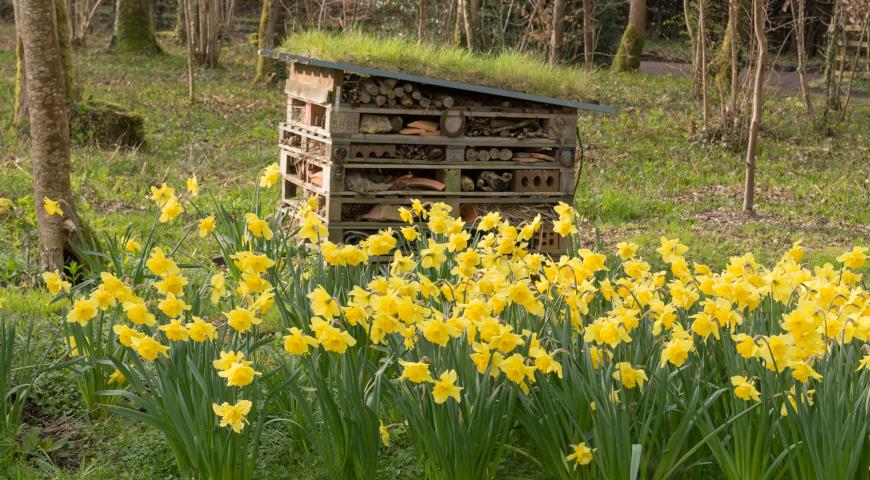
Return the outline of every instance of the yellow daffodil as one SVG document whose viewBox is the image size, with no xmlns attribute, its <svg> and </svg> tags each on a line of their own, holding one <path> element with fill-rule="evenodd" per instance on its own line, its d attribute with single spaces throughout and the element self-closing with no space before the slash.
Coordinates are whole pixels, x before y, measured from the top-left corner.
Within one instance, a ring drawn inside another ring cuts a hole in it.
<svg viewBox="0 0 870 480">
<path fill-rule="evenodd" d="M 422 362 L 414 362 L 402 360 L 398 360 L 403 369 L 400 379 L 408 380 L 413 383 L 434 382 L 429 369 L 429 364 Z"/>
<path fill-rule="evenodd" d="M 460 392 L 464 389 L 455 384 L 458 377 L 455 370 L 449 370 L 442 373 L 439 378 L 435 383 L 432 389 L 432 394 L 436 404 L 442 404 L 447 401 L 448 398 L 453 398 L 457 403 L 461 402 Z"/>
<path fill-rule="evenodd" d="M 574 462 L 574 467 L 587 465 L 592 462 L 595 450 L 597 449 L 592 449 L 584 442 L 581 443 L 570 445 L 571 453 L 564 458 L 568 462 Z"/>
<path fill-rule="evenodd" d="M 315 334 L 316 339 L 325 350 L 341 354 L 345 353 L 348 347 L 353 347 L 358 342 L 346 331 L 342 331 L 323 320 L 317 317 L 312 318 L 310 327 Z"/>
<path fill-rule="evenodd" d="M 142 245 L 137 240 L 130 238 L 125 243 L 125 248 L 128 252 L 133 253 L 137 253 L 142 250 Z"/>
<path fill-rule="evenodd" d="M 56 215 L 59 216 L 63 216 L 64 213 L 60 206 L 58 201 L 51 200 L 47 197 L 43 197 L 43 207 L 44 211 L 47 215 L 52 216 Z"/>
<path fill-rule="evenodd" d="M 175 193 L 174 188 L 170 187 L 164 182 L 160 187 L 152 186 L 150 188 L 151 195 L 150 196 L 151 200 L 155 202 L 158 207 L 165 205 L 170 198 L 174 197 Z"/>
<path fill-rule="evenodd" d="M 156 317 L 148 310 L 147 305 L 143 302 L 127 301 L 122 304 L 122 306 L 128 319 L 133 323 L 137 325 L 141 325 L 152 326 L 156 325 Z"/>
<path fill-rule="evenodd" d="M 273 236 L 273 233 L 269 225 L 269 223 L 264 220 L 259 218 L 255 213 L 246 213 L 245 218 L 248 231 L 257 238 L 263 238 L 267 240 L 271 240 Z"/>
<path fill-rule="evenodd" d="M 161 207 L 161 214 L 158 220 L 161 223 L 167 223 L 177 218 L 180 214 L 184 212 L 184 209 L 175 196 L 171 196 Z"/>
<path fill-rule="evenodd" d="M 841 255 L 836 258 L 837 261 L 842 263 L 846 267 L 855 270 L 860 269 L 864 264 L 867 257 L 866 253 L 869 249 L 867 247 L 855 246 L 852 250 Z"/>
<path fill-rule="evenodd" d="M 152 248 L 152 250 L 146 262 L 146 266 L 154 275 L 163 276 L 180 272 L 180 270 L 172 259 L 165 256 L 163 250 L 159 247 Z"/>
<path fill-rule="evenodd" d="M 284 336 L 284 350 L 291 354 L 299 356 L 308 353 L 310 348 L 316 348 L 319 344 L 316 338 L 305 334 L 298 327 L 292 327 L 287 330 L 291 333 Z"/>
<path fill-rule="evenodd" d="M 616 369 L 612 374 L 613 378 L 620 381 L 622 385 L 629 389 L 632 389 L 638 386 L 643 390 L 643 385 L 648 379 L 643 369 L 634 369 L 630 362 L 620 362 L 615 365 Z"/>
<path fill-rule="evenodd" d="M 259 325 L 263 320 L 257 318 L 250 309 L 242 308 L 236 308 L 223 314 L 226 316 L 228 325 L 238 332 L 241 333 L 246 333 L 251 330 L 252 326 Z"/>
<path fill-rule="evenodd" d="M 195 174 L 186 180 L 186 186 L 187 192 L 191 194 L 191 196 L 197 196 L 200 190 L 200 186 L 197 179 Z"/>
<path fill-rule="evenodd" d="M 729 380 L 734 387 L 734 393 L 736 397 L 745 400 L 751 400 L 760 401 L 760 395 L 754 386 L 753 382 L 742 376 L 732 376 Z"/>
<path fill-rule="evenodd" d="M 215 414 L 220 417 L 220 427 L 225 427 L 229 426 L 235 433 L 240 433 L 248 422 L 246 416 L 250 413 L 252 406 L 252 402 L 248 400 L 240 400 L 231 406 L 227 401 L 219 405 L 213 402 L 212 407 Z"/>
<path fill-rule="evenodd" d="M 227 385 L 230 386 L 243 387 L 248 385 L 253 382 L 254 378 L 261 373 L 256 371 L 250 366 L 250 362 L 235 362 L 231 366 L 225 370 L 218 372 L 219 376 L 227 379 Z"/>
<path fill-rule="evenodd" d="M 311 301 L 310 306 L 315 316 L 328 318 L 332 318 L 340 314 L 340 307 L 338 303 L 322 286 L 319 286 L 307 295 L 307 298 Z"/>
<path fill-rule="evenodd" d="M 259 180 L 259 186 L 262 188 L 270 188 L 276 184 L 280 180 L 281 176 L 280 168 L 278 163 L 272 163 L 265 168 Z"/>
<path fill-rule="evenodd" d="M 83 327 L 87 325 L 98 313 L 98 307 L 97 303 L 89 299 L 77 299 L 74 303 L 72 308 L 67 312 L 66 321 L 69 323 L 77 323 Z"/>
<path fill-rule="evenodd" d="M 126 377 L 116 368 L 111 375 L 107 378 L 107 384 L 114 384 L 123 385 L 126 381 Z"/>
<path fill-rule="evenodd" d="M 379 421 L 379 433 L 381 441 L 384 446 L 390 446 L 390 434 L 388 428 L 384 425 L 382 421 Z"/>
<path fill-rule="evenodd" d="M 791 370 L 792 377 L 803 383 L 808 382 L 810 377 L 817 381 L 822 381 L 823 376 L 813 369 L 812 366 L 805 361 L 792 361 L 787 364 Z"/>
<path fill-rule="evenodd" d="M 128 347 L 132 347 L 132 343 L 133 339 L 138 338 L 145 336 L 143 333 L 133 328 L 131 328 L 125 325 L 118 324 L 113 326 L 113 331 L 118 337 L 118 341 L 124 346 Z"/>
<path fill-rule="evenodd" d="M 188 341 L 190 332 L 188 328 L 180 319 L 172 319 L 169 324 L 161 325 L 158 330 L 163 331 L 166 338 L 172 341 Z"/>
<path fill-rule="evenodd" d="M 199 220 L 198 225 L 198 235 L 200 238 L 204 238 L 214 230 L 216 226 L 216 220 L 213 214 Z"/>
<path fill-rule="evenodd" d="M 131 340 L 132 348 L 139 354 L 141 358 L 147 361 L 153 361 L 157 359 L 159 355 L 168 356 L 167 352 L 169 347 L 161 344 L 152 338 L 147 336 L 143 336 L 139 337 L 133 337 Z"/>
<path fill-rule="evenodd" d="M 56 269 L 54 272 L 45 272 L 41 275 L 45 283 L 46 287 L 51 294 L 56 295 L 62 291 L 69 293 L 71 286 L 71 284 L 63 279 Z"/>
<path fill-rule="evenodd" d="M 204 321 L 203 319 L 197 316 L 193 316 L 191 323 L 187 324 L 188 333 L 191 340 L 201 343 L 207 340 L 215 340 L 217 337 L 217 332 L 216 328 L 212 323 Z"/>
<path fill-rule="evenodd" d="M 158 302 L 158 307 L 160 311 L 170 318 L 175 318 L 181 315 L 185 311 L 190 310 L 191 306 L 187 304 L 184 300 L 177 297 L 173 293 L 168 293 L 163 299 Z"/>
</svg>

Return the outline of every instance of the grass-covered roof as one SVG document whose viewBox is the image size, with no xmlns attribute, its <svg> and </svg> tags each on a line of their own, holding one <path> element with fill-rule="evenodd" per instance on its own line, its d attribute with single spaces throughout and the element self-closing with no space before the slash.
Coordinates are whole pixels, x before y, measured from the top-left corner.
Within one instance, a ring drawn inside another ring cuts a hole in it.
<svg viewBox="0 0 870 480">
<path fill-rule="evenodd" d="M 310 31 L 295 34 L 286 39 L 280 50 L 291 54 L 335 62 L 348 63 L 484 86 L 524 92 L 537 95 L 581 101 L 590 101 L 590 74 L 582 69 L 564 66 L 550 66 L 542 59 L 512 51 L 489 55 L 475 54 L 462 49 L 415 43 L 398 38 L 382 38 L 355 31 L 340 33 L 329 33 L 321 31 Z"/>
</svg>

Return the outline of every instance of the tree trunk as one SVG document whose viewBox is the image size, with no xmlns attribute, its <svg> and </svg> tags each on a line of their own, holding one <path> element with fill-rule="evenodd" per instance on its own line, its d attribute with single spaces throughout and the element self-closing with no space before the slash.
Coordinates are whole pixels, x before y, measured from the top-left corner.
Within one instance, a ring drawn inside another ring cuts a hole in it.
<svg viewBox="0 0 870 480">
<path fill-rule="evenodd" d="M 218 65 L 221 46 L 220 42 L 229 19 L 224 16 L 232 14 L 231 0 L 187 0 L 191 5 L 188 10 L 188 27 L 188 36 L 192 44 L 194 64 L 210 68 Z"/>
<path fill-rule="evenodd" d="M 613 70 L 618 72 L 633 71 L 638 71 L 640 64 L 640 56 L 642 52 L 646 34 L 646 0 L 631 0 L 630 4 L 629 19 L 628 24 L 622 38 L 612 66 Z"/>
<path fill-rule="evenodd" d="M 13 115 L 13 119 L 17 132 L 25 132 L 30 128 L 28 127 L 29 115 L 27 85 L 25 73 L 25 66 L 24 53 L 21 29 L 22 20 L 20 10 L 20 0 L 13 0 L 13 11 L 15 20 L 16 40 L 16 73 L 15 96 Z"/>
<path fill-rule="evenodd" d="M 553 12 L 550 43 L 550 56 L 549 61 L 550 65 L 555 65 L 559 62 L 561 55 L 562 36 L 564 20 L 563 18 L 564 0 L 555 0 L 553 6 Z"/>
<path fill-rule="evenodd" d="M 274 47 L 276 19 L 278 13 L 276 0 L 263 0 L 259 26 L 258 41 L 258 46 L 259 50 L 270 49 Z M 271 81 L 274 77 L 274 72 L 276 63 L 274 59 L 258 56 L 254 82 Z"/>
<path fill-rule="evenodd" d="M 77 48 L 85 45 L 88 31 L 91 23 L 98 7 L 102 4 L 102 0 L 69 0 L 69 21 L 72 45 Z"/>
<path fill-rule="evenodd" d="M 149 0 L 117 0 L 114 39 L 114 45 L 119 51 L 137 53 L 153 54 L 161 51 L 155 37 Z"/>
<path fill-rule="evenodd" d="M 186 0 L 177 0 L 176 23 L 174 30 L 174 34 L 178 42 L 186 42 L 187 21 L 186 10 Z"/>
<path fill-rule="evenodd" d="M 55 4 L 57 35 L 62 68 L 63 78 L 65 88 L 67 104 L 72 106 L 79 101 L 81 97 L 81 92 L 77 85 L 70 31 L 67 0 L 55 0 Z"/>
<path fill-rule="evenodd" d="M 476 44 L 476 32 L 478 24 L 479 0 L 462 0 L 463 6 L 462 10 L 465 30 L 467 47 L 469 51 L 474 51 Z"/>
<path fill-rule="evenodd" d="M 839 110 L 840 98 L 840 87 L 835 75 L 836 67 L 836 59 L 838 51 L 837 39 L 842 29 L 842 24 L 841 20 L 842 12 L 842 2 L 835 0 L 832 14 L 827 33 L 827 44 L 825 54 L 824 81 L 825 81 L 825 101 L 822 116 L 820 120 L 822 126 L 827 128 L 832 110 Z"/>
<path fill-rule="evenodd" d="M 418 12 L 417 25 L 417 41 L 418 45 L 423 43 L 424 38 L 425 34 L 425 18 L 427 7 L 425 0 L 419 0 Z"/>
<path fill-rule="evenodd" d="M 68 18 L 68 7 L 65 0 L 55 0 L 53 8 L 56 28 L 56 35 L 60 56 L 65 94 L 68 106 L 76 104 L 81 99 L 81 89 L 77 86 Z M 16 89 L 13 117 L 18 132 L 26 134 L 29 130 L 28 122 L 29 116 L 29 104 L 27 80 L 25 73 L 26 67 L 21 29 L 20 3 L 24 0 L 16 0 L 13 5 L 16 21 Z"/>
<path fill-rule="evenodd" d="M 459 48 L 461 41 L 461 33 L 462 31 L 461 24 L 464 18 L 465 5 L 464 0 L 456 0 L 455 6 L 456 10 L 454 18 L 453 27 L 453 48 Z"/>
<path fill-rule="evenodd" d="M 20 5 L 21 32 L 23 43 L 28 91 L 31 132 L 31 159 L 33 166 L 34 189 L 42 268 L 48 270 L 63 268 L 63 254 L 68 238 L 67 221 L 74 226 L 75 213 L 70 183 L 69 128 L 63 67 L 60 46 L 57 34 L 57 20 L 56 3 L 52 0 L 21 0 Z M 45 197 L 59 201 L 64 212 L 64 216 L 48 215 L 42 206 Z"/>
<path fill-rule="evenodd" d="M 753 29 L 757 44 L 756 67 L 753 80 L 752 103 L 752 109 L 746 158 L 746 167 L 743 208 L 743 212 L 749 214 L 754 213 L 755 174 L 757 142 L 763 106 L 762 102 L 763 98 L 762 94 L 767 45 L 765 33 L 765 28 L 767 13 L 767 0 L 753 0 Z"/>
<path fill-rule="evenodd" d="M 591 10 L 590 0 L 583 0 L 583 38 L 584 60 L 584 64 L 591 67 L 593 60 L 592 41 Z"/>
<path fill-rule="evenodd" d="M 189 101 L 192 104 L 195 100 L 195 87 L 194 64 L 193 35 L 187 35 L 187 39 L 186 43 L 187 49 L 187 58 Z M 185 18 L 187 22 L 186 27 L 186 32 L 195 32 L 192 21 L 193 16 L 192 11 L 191 0 L 183 0 Z"/>
<path fill-rule="evenodd" d="M 706 45 L 706 39 L 705 10 L 706 4 L 705 0 L 699 0 L 699 12 L 698 39 L 700 62 L 701 92 L 702 90 L 702 117 L 704 129 L 707 130 L 709 121 L 709 106 L 708 99 L 707 76 Z"/>
<path fill-rule="evenodd" d="M 729 104 L 728 111 L 730 115 L 736 115 L 738 96 L 738 81 L 739 77 L 738 60 L 738 46 L 739 34 L 737 28 L 739 11 L 738 0 L 729 0 L 729 20 L 730 40 L 729 53 L 731 58 L 730 65 L 730 83 Z"/>
<path fill-rule="evenodd" d="M 795 37 L 797 58 L 798 62 L 797 69 L 801 91 L 810 120 L 812 121 L 814 117 L 814 113 L 806 76 L 806 48 L 805 25 L 806 21 L 805 6 L 805 0 L 791 0 L 792 17 L 795 25 Z"/>
</svg>

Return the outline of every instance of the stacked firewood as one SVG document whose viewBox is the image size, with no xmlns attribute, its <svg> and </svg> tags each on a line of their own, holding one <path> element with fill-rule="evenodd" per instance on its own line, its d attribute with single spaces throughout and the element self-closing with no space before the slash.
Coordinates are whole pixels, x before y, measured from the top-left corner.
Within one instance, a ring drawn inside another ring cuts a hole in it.
<svg viewBox="0 0 870 480">
<path fill-rule="evenodd" d="M 477 191 L 490 192 L 502 192 L 509 191 L 511 187 L 511 182 L 514 175 L 510 172 L 505 172 L 497 173 L 493 171 L 485 170 L 477 174 L 475 179 L 472 175 L 462 175 L 460 181 L 461 190 L 465 192 Z"/>
<path fill-rule="evenodd" d="M 371 107 L 403 107 L 410 108 L 417 107 L 426 109 L 431 108 L 439 109 L 444 108 L 451 108 L 456 103 L 451 95 L 442 94 L 430 95 L 413 84 L 408 82 L 400 82 L 396 79 L 375 77 L 363 78 L 345 78 L 342 90 L 342 101 L 356 105 Z"/>
<path fill-rule="evenodd" d="M 399 158 L 417 160 L 443 161 L 445 158 L 445 150 L 440 147 L 436 147 L 421 145 L 407 144 L 397 145 L 397 154 Z"/>
<path fill-rule="evenodd" d="M 546 137 L 544 130 L 538 121 L 534 119 L 515 119 L 499 118 L 477 117 L 468 117 L 467 124 L 466 134 L 470 136 L 505 137 L 511 137 L 519 139 L 528 138 L 537 138 Z"/>
<path fill-rule="evenodd" d="M 514 155 L 513 150 L 506 148 L 499 148 L 493 147 L 491 148 L 486 148 L 480 149 L 468 148 L 465 153 L 465 159 L 468 161 L 508 161 L 512 159 Z"/>
</svg>

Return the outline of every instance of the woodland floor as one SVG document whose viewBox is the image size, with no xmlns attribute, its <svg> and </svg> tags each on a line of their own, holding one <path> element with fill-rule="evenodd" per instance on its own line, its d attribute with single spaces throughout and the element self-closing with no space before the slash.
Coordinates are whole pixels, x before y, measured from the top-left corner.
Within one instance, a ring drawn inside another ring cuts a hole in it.
<svg viewBox="0 0 870 480">
<path fill-rule="evenodd" d="M 610 252 L 617 241 L 630 240 L 642 244 L 642 254 L 652 257 L 660 235 L 680 238 L 691 248 L 689 258 L 721 267 L 729 256 L 749 251 L 770 264 L 796 240 L 802 239 L 811 262 L 829 261 L 849 246 L 870 244 L 870 100 L 854 98 L 849 113 L 829 138 L 820 134 L 807 124 L 804 108 L 796 92 L 775 92 L 768 97 L 758 167 L 757 216 L 742 216 L 743 153 L 707 138 L 689 78 L 638 74 L 616 76 L 602 70 L 596 74 L 595 93 L 599 100 L 618 109 L 618 115 L 585 115 L 580 124 L 585 153 L 575 204 L 583 217 L 583 239 L 590 245 L 600 240 Z M 277 159 L 276 126 L 284 114 L 285 98 L 279 86 L 251 86 L 256 47 L 240 41 L 224 49 L 221 68 L 197 72 L 198 103 L 188 105 L 184 48 L 163 37 L 164 55 L 143 58 L 108 52 L 106 37 L 94 37 L 89 46 L 77 52 L 78 75 L 87 96 L 117 102 L 145 115 L 147 144 L 134 152 L 78 145 L 73 150 L 73 185 L 82 215 L 99 231 L 120 232 L 129 224 L 140 230 L 151 222 L 146 196 L 147 186 L 167 181 L 178 185 L 193 172 L 217 201 L 238 205 L 247 204 L 258 170 Z M 62 373 L 50 374 L 39 388 L 27 422 L 40 433 L 31 443 L 32 455 L 8 472 L 10 478 L 172 478 L 177 474 L 171 454 L 155 430 L 112 418 L 89 419 L 81 417 L 77 394 Z M 15 73 L 14 28 L 0 24 L 0 196 L 13 199 L 17 213 L 0 218 L 0 289 L 6 288 L 6 314 L 50 322 L 58 320 L 43 291 L 17 288 L 32 285 L 38 272 L 28 145 L 18 143 L 9 122 L 12 112 Z M 262 475 L 277 478 L 315 478 L 311 455 L 266 447 Z M 422 475 L 407 439 L 398 434 L 394 446 L 384 451 L 383 478 L 418 478 Z M 521 456 L 508 457 L 503 478 L 541 479 Z M 267 431 L 266 445 L 287 445 L 280 430 Z M 718 99 L 712 100 L 713 111 L 718 113 Z M 185 235 L 180 225 L 172 235 Z"/>
</svg>

